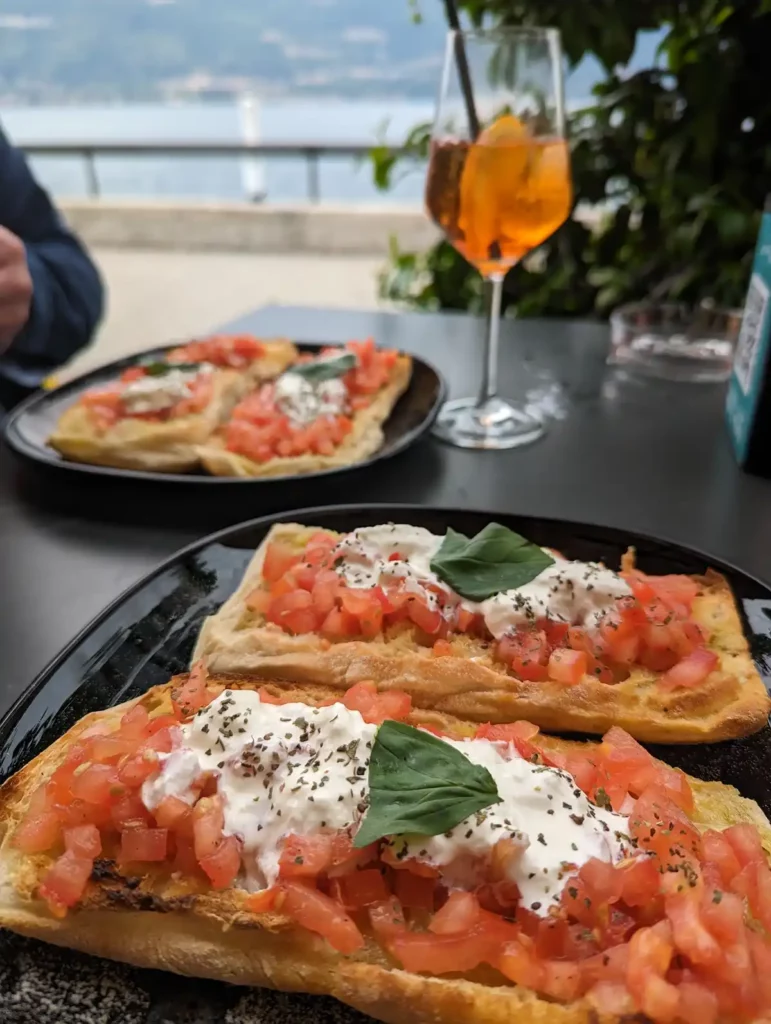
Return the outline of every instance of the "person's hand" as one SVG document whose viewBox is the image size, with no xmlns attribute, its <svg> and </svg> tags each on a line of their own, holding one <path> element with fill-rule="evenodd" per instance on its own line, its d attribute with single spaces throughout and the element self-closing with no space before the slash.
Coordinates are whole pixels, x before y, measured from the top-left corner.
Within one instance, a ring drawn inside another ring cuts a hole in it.
<svg viewBox="0 0 771 1024">
<path fill-rule="evenodd" d="M 25 325 L 29 316 L 33 291 L 33 286 L 27 262 L 24 244 L 17 236 L 0 225 L 0 355 L 8 348 L 18 333 Z"/>
</svg>

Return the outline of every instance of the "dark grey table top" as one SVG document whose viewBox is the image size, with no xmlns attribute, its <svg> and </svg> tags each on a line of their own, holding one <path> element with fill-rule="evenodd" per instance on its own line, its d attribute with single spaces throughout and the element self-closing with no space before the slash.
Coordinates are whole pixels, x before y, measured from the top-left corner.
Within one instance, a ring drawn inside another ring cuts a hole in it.
<svg viewBox="0 0 771 1024">
<path fill-rule="evenodd" d="M 723 388 L 718 386 L 638 385 L 603 374 L 608 329 L 600 324 L 525 321 L 503 325 L 501 391 L 514 396 L 526 383 L 543 389 L 551 378 L 562 383 L 569 397 L 566 417 L 552 422 L 546 438 L 529 448 L 501 453 L 457 450 L 430 439 L 375 470 L 317 487 L 304 503 L 396 501 L 508 511 L 601 523 L 659 535 L 700 549 L 771 581 L 771 482 L 743 474 L 734 463 L 723 425 Z M 109 602 L 159 561 L 206 531 L 199 528 L 117 524 L 106 520 L 108 501 L 94 502 L 89 519 L 45 509 L 45 493 L 33 503 L 21 496 L 17 470 L 7 450 L 0 451 L 0 647 L 3 657 L 0 691 L 0 714 L 69 639 Z M 411 315 L 273 307 L 258 311 L 230 325 L 264 334 L 286 334 L 300 340 L 333 342 L 372 334 L 381 345 L 398 347 L 422 355 L 444 372 L 454 396 L 474 392 L 479 376 L 481 324 L 462 316 Z M 232 522 L 258 512 L 227 509 Z"/>
</svg>

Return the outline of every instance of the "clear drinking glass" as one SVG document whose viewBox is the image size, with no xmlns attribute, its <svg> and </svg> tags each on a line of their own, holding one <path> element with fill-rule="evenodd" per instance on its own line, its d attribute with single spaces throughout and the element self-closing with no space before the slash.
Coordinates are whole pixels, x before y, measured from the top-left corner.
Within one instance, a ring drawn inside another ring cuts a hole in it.
<svg viewBox="0 0 771 1024">
<path fill-rule="evenodd" d="M 611 315 L 611 342 L 610 363 L 642 376 L 689 382 L 720 382 L 728 380 L 732 373 L 734 354 L 741 330 L 743 314 L 741 310 L 719 308 L 705 301 L 695 308 L 681 303 L 637 302 L 617 308 Z"/>
<path fill-rule="evenodd" d="M 433 130 L 425 196 L 427 211 L 459 253 L 478 269 L 489 285 L 489 318 L 480 395 L 451 401 L 441 409 L 434 431 L 443 439 L 458 446 L 496 449 L 513 447 L 535 441 L 544 431 L 543 423 L 518 404 L 497 395 L 497 373 L 502 282 L 506 272 L 551 235 L 565 221 L 571 209 L 572 197 L 569 151 L 565 135 L 561 44 L 557 29 L 500 29 L 487 32 L 449 32 L 438 107 Z"/>
</svg>

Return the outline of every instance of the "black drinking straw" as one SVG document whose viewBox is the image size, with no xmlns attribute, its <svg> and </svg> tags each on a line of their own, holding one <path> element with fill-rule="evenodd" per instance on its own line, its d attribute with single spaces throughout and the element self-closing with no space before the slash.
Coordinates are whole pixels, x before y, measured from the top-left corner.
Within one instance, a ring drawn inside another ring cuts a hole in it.
<svg viewBox="0 0 771 1024">
<path fill-rule="evenodd" d="M 455 0 L 444 0 L 445 7 L 448 24 L 455 33 L 454 40 L 456 58 L 461 87 L 465 103 L 469 126 L 471 141 L 475 141 L 479 134 L 480 127 L 474 101 L 470 74 L 460 22 Z"/>
</svg>

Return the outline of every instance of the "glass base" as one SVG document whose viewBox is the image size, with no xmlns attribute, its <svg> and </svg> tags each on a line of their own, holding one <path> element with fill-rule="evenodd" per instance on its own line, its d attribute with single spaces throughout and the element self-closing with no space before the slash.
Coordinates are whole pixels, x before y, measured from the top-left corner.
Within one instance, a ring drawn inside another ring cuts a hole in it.
<svg viewBox="0 0 771 1024">
<path fill-rule="evenodd" d="M 483 449 L 507 449 L 532 443 L 540 438 L 546 432 L 543 423 L 522 408 L 496 396 L 479 406 L 477 398 L 458 399 L 447 402 L 440 411 L 432 432 L 445 442 L 461 447 Z"/>
</svg>

